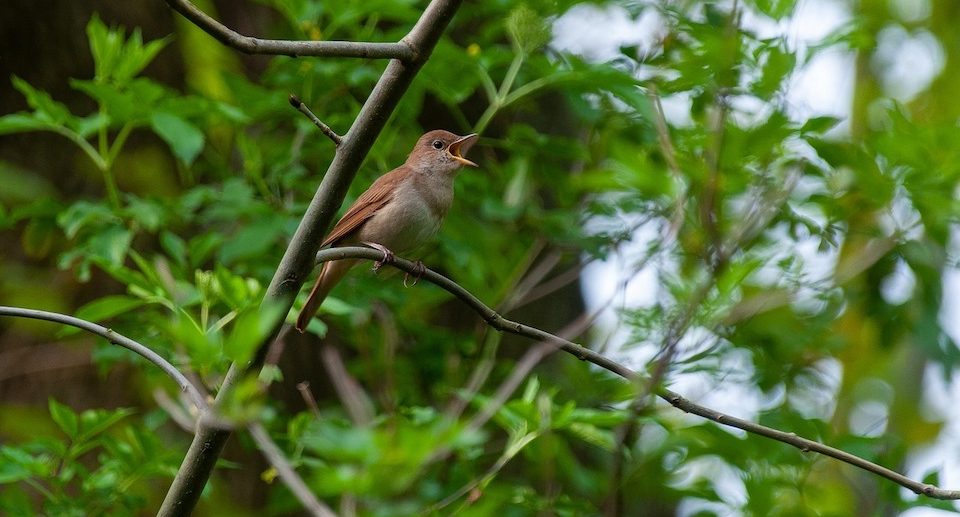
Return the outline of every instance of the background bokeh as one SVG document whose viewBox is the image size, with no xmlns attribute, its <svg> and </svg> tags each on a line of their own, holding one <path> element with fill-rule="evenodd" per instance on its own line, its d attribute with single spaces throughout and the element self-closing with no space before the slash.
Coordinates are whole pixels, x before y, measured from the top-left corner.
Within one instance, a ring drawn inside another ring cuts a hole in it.
<svg viewBox="0 0 960 517">
<path fill-rule="evenodd" d="M 419 257 L 516 321 L 559 332 L 643 371 L 669 358 L 664 383 L 699 403 L 835 446 L 927 482 L 957 487 L 957 317 L 958 39 L 954 26 L 960 5 L 950 0 L 793 0 L 602 2 L 496 0 L 465 3 L 362 167 L 346 202 L 403 159 L 420 133 L 437 127 L 483 135 L 471 155 L 483 168 L 458 176 L 456 201 L 436 245 Z M 295 93 L 334 129 L 344 134 L 386 63 L 379 61 L 249 56 L 225 48 L 158 2 L 8 1 L 0 11 L 0 304 L 63 312 L 96 320 L 151 347 L 214 391 L 231 361 L 247 359 L 256 340 L 256 308 L 283 251 L 333 154 L 333 146 L 286 102 Z M 478 317 L 433 285 L 403 288 L 400 275 L 373 275 L 359 269 L 336 290 L 307 334 L 287 336 L 269 394 L 241 393 L 228 410 L 233 417 L 261 419 L 314 491 L 342 514 L 370 515 L 878 515 L 954 513 L 953 503 L 930 501 L 852 467 L 719 426 L 658 403 L 635 415 L 629 408 L 638 391 L 567 355 L 546 354 L 488 423 L 468 425 L 521 363 L 533 343 L 489 330 Z M 88 336 L 38 321 L 4 319 L 0 321 L 0 514 L 153 514 L 189 443 L 189 406 L 154 367 Z M 280 38 L 397 41 L 426 4 L 407 0 L 357 1 L 263 0 L 196 4 L 243 34 Z M 294 515 L 302 511 L 244 433 L 235 434 L 197 510 L 197 515 Z M 355 381 L 351 400 L 330 381 L 343 370 Z M 318 402 L 312 409 L 296 386 L 305 380 Z"/>
</svg>

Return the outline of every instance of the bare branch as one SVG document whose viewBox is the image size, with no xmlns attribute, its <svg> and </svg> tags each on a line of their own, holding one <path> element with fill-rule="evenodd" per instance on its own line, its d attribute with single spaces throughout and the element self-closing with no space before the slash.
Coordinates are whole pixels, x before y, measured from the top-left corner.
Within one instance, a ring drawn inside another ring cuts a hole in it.
<svg viewBox="0 0 960 517">
<path fill-rule="evenodd" d="M 680 190 L 666 233 L 666 239 L 669 243 L 676 239 L 683 224 L 687 193 L 683 185 L 683 174 L 676 157 L 676 152 L 674 148 L 660 98 L 655 84 L 651 83 L 648 90 L 648 96 L 654 108 L 655 120 L 655 125 L 661 150 L 675 184 Z"/>
<path fill-rule="evenodd" d="M 432 0 L 414 27 L 396 48 L 408 47 L 409 54 L 405 51 L 390 61 L 338 149 L 285 252 L 268 288 L 264 305 L 290 307 L 313 266 L 313 259 L 359 167 L 417 73 L 430 54 L 461 4 L 463 0 Z M 232 431 L 201 422 L 189 449 L 158 513 L 162 516 L 190 515 Z M 248 371 L 262 362 L 264 350 L 281 328 L 279 323 L 259 349 L 254 361 L 249 364 L 232 363 L 215 401 L 221 402 Z M 184 0 L 165 0 L 193 22 L 213 35 L 220 25 Z M 346 55 L 374 57 L 365 53 L 373 44 L 349 44 L 356 48 L 366 48 L 363 53 L 328 53 L 316 55 Z M 232 31 L 220 34 L 228 40 Z"/>
<path fill-rule="evenodd" d="M 310 411 L 317 419 L 321 418 L 320 410 L 315 398 L 310 389 L 310 385 L 308 381 L 302 381 L 295 386 L 300 393 Z"/>
<path fill-rule="evenodd" d="M 264 456 L 277 472 L 281 479 L 310 514 L 315 516 L 326 517 L 336 517 L 335 513 L 321 501 L 317 499 L 303 480 L 296 472 L 286 459 L 282 451 L 272 440 L 267 432 L 259 422 L 253 422 L 248 427 L 251 435 Z"/>
<path fill-rule="evenodd" d="M 161 408 L 171 417 L 172 421 L 185 431 L 192 433 L 194 431 L 195 423 L 193 417 L 187 414 L 180 405 L 167 394 L 167 392 L 161 389 L 155 389 L 152 393 L 156 403 Z"/>
<path fill-rule="evenodd" d="M 208 412 L 207 397 L 203 391 L 188 380 L 185 375 L 160 355 L 143 345 L 110 329 L 95 323 L 59 313 L 30 309 L 0 306 L 0 316 L 8 316 L 44 320 L 63 324 L 81 329 L 104 338 L 112 344 L 120 346 L 134 352 L 161 369 L 189 396 L 198 413 L 202 414 Z"/>
<path fill-rule="evenodd" d="M 255 38 L 243 35 L 225 26 L 199 9 L 188 0 L 165 0 L 168 5 L 194 24 L 227 46 L 248 54 L 283 55 L 295 57 L 301 56 L 388 59 L 396 59 L 404 61 L 413 61 L 416 57 L 413 47 L 405 42 L 389 43 L 334 41 L 279 40 Z"/>
<path fill-rule="evenodd" d="M 338 148 L 342 142 L 342 137 L 335 132 L 327 125 L 318 118 L 297 96 L 290 94 L 289 99 L 289 103 L 295 108 L 306 116 L 320 129 L 322 133 L 330 139 Z"/>
<path fill-rule="evenodd" d="M 359 425 L 366 425 L 373 421 L 375 414 L 375 410 L 371 401 L 358 382 L 351 376 L 343 362 L 342 358 L 335 347 L 327 345 L 322 348 L 321 357 L 325 368 L 335 389 L 352 421 Z"/>
<path fill-rule="evenodd" d="M 836 448 L 786 432 L 737 418 L 695 403 L 666 388 L 658 387 L 655 392 L 657 396 L 684 412 L 696 415 L 726 426 L 732 427 L 794 446 L 804 452 L 816 452 L 860 468 L 894 482 L 920 495 L 943 500 L 960 500 L 960 490 L 948 490 L 913 480 L 887 468 Z M 449 292 L 465 303 L 495 329 L 543 341 L 580 359 L 594 364 L 630 381 L 639 384 L 643 379 L 638 373 L 615 361 L 575 343 L 533 327 L 509 320 L 500 315 L 454 281 L 427 268 L 419 277 Z M 372 248 L 354 247 L 340 247 L 321 250 L 316 257 L 318 262 L 351 258 L 378 261 L 383 259 L 383 253 Z M 394 257 L 392 261 L 387 263 L 407 273 L 414 274 L 418 271 L 416 263 L 400 257 Z"/>
</svg>

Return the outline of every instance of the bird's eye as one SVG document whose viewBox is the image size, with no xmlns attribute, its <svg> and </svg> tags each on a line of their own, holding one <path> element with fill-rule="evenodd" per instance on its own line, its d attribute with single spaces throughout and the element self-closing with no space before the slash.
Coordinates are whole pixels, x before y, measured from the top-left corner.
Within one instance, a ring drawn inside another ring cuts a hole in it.
<svg viewBox="0 0 960 517">
<path fill-rule="evenodd" d="M 436 141 L 433 141 L 432 146 L 433 148 L 438 150 L 443 149 L 444 145 L 442 141 L 438 140 L 434 140 Z"/>
</svg>

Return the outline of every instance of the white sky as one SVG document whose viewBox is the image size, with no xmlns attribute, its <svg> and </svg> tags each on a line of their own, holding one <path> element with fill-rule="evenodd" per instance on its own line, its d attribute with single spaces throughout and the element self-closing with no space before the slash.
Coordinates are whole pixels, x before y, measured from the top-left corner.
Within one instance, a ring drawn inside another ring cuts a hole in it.
<svg viewBox="0 0 960 517">
<path fill-rule="evenodd" d="M 620 46 L 639 46 L 641 53 L 655 45 L 662 31 L 662 18 L 650 7 L 634 21 L 621 5 L 579 4 L 555 21 L 552 46 L 599 62 L 618 57 Z M 634 241 L 605 262 L 592 264 L 583 273 L 587 306 L 595 309 L 613 298 L 616 303 L 604 313 L 598 325 L 609 348 L 606 353 L 614 353 L 629 337 L 628 330 L 618 323 L 617 308 L 650 306 L 658 298 L 656 266 L 651 266 L 634 275 L 629 270 L 642 254 L 646 243 L 657 236 L 658 229 L 651 224 L 638 229 Z M 928 31 L 909 31 L 898 25 L 881 31 L 878 37 L 874 66 L 889 97 L 905 102 L 927 88 L 944 67 L 944 53 L 938 41 Z M 854 54 L 840 49 L 821 53 L 802 68 L 789 82 L 786 98 L 790 115 L 798 121 L 823 114 L 848 119 L 852 102 Z M 960 487 L 960 462 L 943 459 L 960 457 L 960 418 L 954 417 L 956 401 L 960 399 L 960 383 L 945 384 L 937 368 L 931 367 L 924 379 L 927 409 L 933 419 L 948 419 L 936 443 L 911 456 L 906 474 L 918 480 L 931 469 L 940 469 L 942 488 Z M 763 37 L 786 35 L 791 46 L 803 50 L 851 21 L 846 2 L 834 0 L 801 0 L 793 17 L 778 24 L 762 17 L 746 15 L 743 23 Z M 755 418 L 761 408 L 779 401 L 761 400 L 760 395 L 729 378 L 718 383 L 712 374 L 686 374 L 676 376 L 673 387 L 693 400 L 744 418 Z M 944 274 L 944 301 L 940 320 L 954 340 L 960 341 L 960 270 L 948 269 Z M 883 296 L 888 302 L 906 301 L 912 294 L 916 280 L 909 268 L 902 264 L 883 286 Z M 876 434 L 885 430 L 886 409 L 883 404 L 865 405 L 851 414 L 851 426 Z M 921 22 L 931 14 L 930 0 L 888 0 L 891 8 L 906 23 Z M 741 481 L 731 470 L 730 475 L 717 477 L 715 489 L 734 509 L 746 498 Z M 686 98 L 663 99 L 666 115 L 673 124 L 688 125 Z M 815 246 L 801 246 L 799 252 L 808 263 L 830 275 L 833 260 L 816 255 Z M 619 358 L 636 367 L 644 364 L 653 355 L 652 347 L 640 347 L 621 353 Z M 733 354 L 719 359 L 724 370 L 749 372 L 750 358 Z M 825 361 L 822 368 L 827 384 L 837 385 L 843 373 L 839 362 Z M 678 512 L 683 516 L 709 507 L 729 515 L 731 507 L 718 507 L 690 500 Z M 951 514 L 937 510 L 918 508 L 901 514 L 910 517 L 931 517 Z M 809 400 L 814 411 L 832 411 L 832 400 Z M 952 256 L 960 249 L 960 230 L 953 233 Z M 684 468 L 692 475 L 706 465 L 691 465 Z M 844 132 L 848 126 L 842 122 L 834 131 Z"/>
</svg>

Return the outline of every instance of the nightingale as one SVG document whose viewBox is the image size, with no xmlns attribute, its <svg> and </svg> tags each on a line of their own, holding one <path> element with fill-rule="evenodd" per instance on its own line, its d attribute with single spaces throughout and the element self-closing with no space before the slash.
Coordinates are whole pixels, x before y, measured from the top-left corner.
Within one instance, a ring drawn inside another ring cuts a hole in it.
<svg viewBox="0 0 960 517">
<path fill-rule="evenodd" d="M 432 130 L 420 137 L 404 164 L 379 177 L 351 206 L 326 237 L 320 247 L 367 244 L 384 252 L 385 260 L 394 252 L 402 254 L 420 247 L 436 235 L 452 203 L 454 194 L 453 185 L 456 174 L 462 166 L 477 167 L 477 164 L 463 157 L 478 138 L 476 134 L 461 136 L 442 130 Z M 298 317 L 296 327 L 302 333 L 331 290 L 359 260 L 354 258 L 325 262 L 309 296 Z"/>
</svg>

